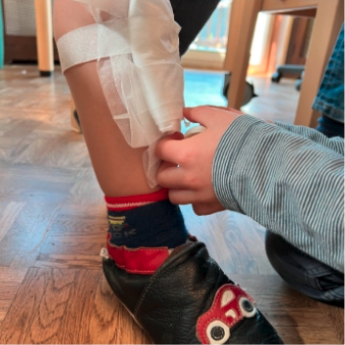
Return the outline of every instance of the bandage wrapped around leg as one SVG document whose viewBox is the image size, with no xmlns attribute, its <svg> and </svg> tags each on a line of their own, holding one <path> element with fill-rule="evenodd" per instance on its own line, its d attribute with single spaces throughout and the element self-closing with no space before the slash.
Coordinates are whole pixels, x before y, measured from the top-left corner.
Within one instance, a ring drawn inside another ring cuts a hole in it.
<svg viewBox="0 0 345 345">
<path fill-rule="evenodd" d="M 172 9 L 169 0 L 73 0 L 84 4 L 95 19 L 95 23 L 69 32 L 60 38 L 57 43 L 63 72 L 76 65 L 90 61 L 98 60 L 98 73 L 105 97 L 112 115 L 128 144 L 133 148 L 148 147 L 144 155 L 144 164 L 150 186 L 156 186 L 156 173 L 160 162 L 154 154 L 154 148 L 158 140 L 166 135 L 180 130 L 180 123 L 183 118 L 182 112 L 183 106 L 183 73 L 179 57 L 179 43 L 178 34 L 181 27 L 174 21 Z"/>
</svg>

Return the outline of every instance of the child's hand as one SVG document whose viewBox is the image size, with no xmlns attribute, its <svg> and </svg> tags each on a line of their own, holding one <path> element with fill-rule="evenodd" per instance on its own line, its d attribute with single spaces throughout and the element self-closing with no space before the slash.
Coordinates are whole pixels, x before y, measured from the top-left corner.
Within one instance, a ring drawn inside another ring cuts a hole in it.
<svg viewBox="0 0 345 345">
<path fill-rule="evenodd" d="M 212 166 L 214 157 L 218 144 L 224 133 L 234 120 L 242 114 L 239 111 L 226 108 L 221 108 L 206 106 L 194 108 L 184 108 L 184 116 L 192 122 L 197 122 L 206 127 L 205 131 L 190 138 L 185 139 L 181 133 L 176 133 L 161 140 L 157 145 L 156 150 L 156 154 L 163 162 L 159 170 L 157 178 L 159 185 L 169 189 L 169 197 L 171 201 L 176 204 L 193 204 L 193 208 L 196 214 L 201 215 L 205 215 L 224 210 L 224 208 L 218 200 L 215 194 L 212 179 Z"/>
</svg>

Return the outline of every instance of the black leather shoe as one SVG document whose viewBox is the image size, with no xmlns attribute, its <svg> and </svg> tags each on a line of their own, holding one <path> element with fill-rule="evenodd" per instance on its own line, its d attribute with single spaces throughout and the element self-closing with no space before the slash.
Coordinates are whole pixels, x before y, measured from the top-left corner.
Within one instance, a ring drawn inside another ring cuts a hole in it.
<svg viewBox="0 0 345 345">
<path fill-rule="evenodd" d="M 160 268 L 152 275 L 144 275 L 130 274 L 116 266 L 112 259 L 103 259 L 103 267 L 105 275 L 115 294 L 128 310 L 139 325 L 143 328 L 155 344 L 283 344 L 277 332 L 256 308 L 253 299 L 237 285 L 227 278 L 216 262 L 212 259 L 203 243 L 188 243 L 176 248 Z"/>
</svg>

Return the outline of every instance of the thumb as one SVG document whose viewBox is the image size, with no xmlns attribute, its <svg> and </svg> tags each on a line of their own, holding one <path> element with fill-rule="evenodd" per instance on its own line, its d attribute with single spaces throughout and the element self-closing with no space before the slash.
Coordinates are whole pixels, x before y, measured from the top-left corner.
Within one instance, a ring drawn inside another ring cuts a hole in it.
<svg viewBox="0 0 345 345">
<path fill-rule="evenodd" d="M 212 117 L 216 114 L 214 114 L 217 110 L 207 106 L 198 106 L 200 107 L 190 108 L 184 108 L 183 113 L 184 117 L 191 122 L 195 123 L 199 123 L 204 126 L 207 127 L 212 123 Z"/>
<path fill-rule="evenodd" d="M 239 115 L 243 115 L 244 113 L 241 111 L 240 110 L 228 107 L 216 106 L 212 105 L 211 107 L 213 108 L 220 109 L 224 111 L 228 111 L 226 112 L 231 113 Z"/>
</svg>

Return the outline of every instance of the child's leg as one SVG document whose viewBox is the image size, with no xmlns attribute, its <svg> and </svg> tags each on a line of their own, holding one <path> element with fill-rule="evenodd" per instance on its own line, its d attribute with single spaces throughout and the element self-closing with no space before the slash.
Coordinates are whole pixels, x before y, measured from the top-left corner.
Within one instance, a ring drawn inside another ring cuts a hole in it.
<svg viewBox="0 0 345 345">
<path fill-rule="evenodd" d="M 143 167 L 143 156 L 144 149 L 133 149 L 129 147 L 112 117 L 102 90 L 97 72 L 97 61 L 92 61 L 81 65 L 77 65 L 66 71 L 65 75 L 77 108 L 83 132 L 95 172 L 100 185 L 105 195 L 114 197 L 144 194 L 151 193 L 159 189 L 152 190 L 148 185 Z M 94 19 L 82 4 L 69 0 L 59 0 L 54 3 L 54 31 L 56 40 L 66 33 L 83 26 L 94 23 Z"/>
<path fill-rule="evenodd" d="M 148 184 L 143 166 L 143 153 L 145 149 L 133 149 L 128 145 L 113 118 L 114 111 L 119 114 L 127 113 L 117 93 L 112 95 L 115 110 L 110 111 L 98 74 L 97 61 L 92 61 L 73 66 L 65 71 L 65 75 L 76 105 L 81 124 L 94 169 L 100 185 L 105 195 L 108 209 L 109 227 L 107 247 L 109 254 L 115 261 L 117 265 L 129 271 L 152 273 L 169 256 L 169 250 L 186 242 L 187 234 L 179 208 L 169 202 L 167 192 L 159 188 L 151 189 Z M 70 0 L 60 0 L 55 2 L 54 9 L 54 29 L 56 41 L 65 34 L 77 29 L 94 23 L 94 19 L 85 6 L 76 1 Z M 155 267 L 150 264 L 146 264 L 141 255 L 133 254 L 132 248 L 145 247 L 155 256 Z M 130 264 L 126 265 L 123 261 L 126 255 L 126 261 L 130 257 Z M 88 36 L 79 38 L 87 40 Z"/>
</svg>

